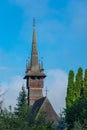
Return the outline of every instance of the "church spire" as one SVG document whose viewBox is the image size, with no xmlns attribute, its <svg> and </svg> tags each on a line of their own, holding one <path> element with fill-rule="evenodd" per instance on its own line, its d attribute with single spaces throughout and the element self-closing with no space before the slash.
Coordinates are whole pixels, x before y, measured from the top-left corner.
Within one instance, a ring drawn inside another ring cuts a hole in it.
<svg viewBox="0 0 87 130">
<path fill-rule="evenodd" d="M 43 64 L 42 60 L 40 65 L 39 63 L 38 58 L 38 52 L 36 42 L 36 31 L 35 27 L 36 29 L 35 17 L 33 20 L 33 30 L 32 43 L 31 57 L 30 60 L 28 60 L 26 67 L 26 76 L 24 77 L 25 79 L 30 76 L 35 76 L 33 77 L 39 76 L 40 78 L 40 76 L 44 78 L 46 77 L 45 73 L 44 72 Z"/>
<path fill-rule="evenodd" d="M 42 98 L 43 97 L 43 93 L 42 90 L 44 86 L 44 79 L 46 76 L 44 72 L 43 65 L 42 61 L 40 66 L 38 60 L 38 52 L 36 42 L 36 36 L 35 23 L 35 19 L 33 19 L 33 30 L 32 45 L 31 58 L 29 59 L 28 60 L 26 64 L 26 74 L 24 78 L 25 80 L 26 78 L 26 86 L 28 90 L 28 105 L 32 106 L 34 102 L 38 99 Z"/>
<path fill-rule="evenodd" d="M 33 20 L 33 35 L 32 42 L 32 46 L 31 59 L 31 70 L 34 71 L 38 71 L 39 69 L 38 59 L 38 55 L 36 43 L 36 36 L 35 23 L 35 17 Z"/>
</svg>

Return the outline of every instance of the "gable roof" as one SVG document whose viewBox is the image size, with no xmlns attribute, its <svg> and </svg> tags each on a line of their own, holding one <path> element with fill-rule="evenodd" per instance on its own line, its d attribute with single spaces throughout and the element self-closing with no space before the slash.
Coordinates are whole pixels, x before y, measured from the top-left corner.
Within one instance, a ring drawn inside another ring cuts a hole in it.
<svg viewBox="0 0 87 130">
<path fill-rule="evenodd" d="M 30 118 L 34 117 L 32 118 L 37 119 L 41 111 L 47 112 L 46 113 L 46 118 L 45 118 L 47 122 L 52 122 L 57 123 L 59 121 L 59 117 L 54 110 L 50 102 L 47 97 L 43 97 L 41 98 L 35 102 L 33 106 L 32 107 L 31 111 L 30 112 Z"/>
</svg>

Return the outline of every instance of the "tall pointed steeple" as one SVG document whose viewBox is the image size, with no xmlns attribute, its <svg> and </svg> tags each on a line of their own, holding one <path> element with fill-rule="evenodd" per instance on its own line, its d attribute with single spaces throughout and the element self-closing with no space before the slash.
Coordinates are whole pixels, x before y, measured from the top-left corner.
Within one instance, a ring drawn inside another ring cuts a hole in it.
<svg viewBox="0 0 87 130">
<path fill-rule="evenodd" d="M 35 23 L 35 19 L 33 19 L 33 32 L 32 43 L 32 47 L 31 56 L 30 65 L 27 65 L 26 72 L 26 74 L 25 79 L 27 75 L 28 76 L 41 76 L 46 77 L 46 76 L 43 71 L 40 65 L 39 66 L 38 58 L 38 54 L 36 42 L 36 34 Z M 29 68 L 29 69 L 28 70 L 28 68 Z"/>
<path fill-rule="evenodd" d="M 38 99 L 42 98 L 43 96 L 42 90 L 43 88 L 44 83 L 43 81 L 46 76 L 44 72 L 44 68 L 43 70 L 42 65 L 39 65 L 38 60 L 38 53 L 36 43 L 36 36 L 35 23 L 35 19 L 33 19 L 33 33 L 32 44 L 31 59 L 32 60 L 27 61 L 26 68 L 26 74 L 24 78 L 27 81 L 26 84 L 28 91 L 28 103 L 31 107 L 32 106 L 34 102 Z"/>
<path fill-rule="evenodd" d="M 34 71 L 39 71 L 38 57 L 38 55 L 36 43 L 36 36 L 35 23 L 35 19 L 33 19 L 33 33 L 32 46 L 31 59 L 31 70 Z"/>
</svg>

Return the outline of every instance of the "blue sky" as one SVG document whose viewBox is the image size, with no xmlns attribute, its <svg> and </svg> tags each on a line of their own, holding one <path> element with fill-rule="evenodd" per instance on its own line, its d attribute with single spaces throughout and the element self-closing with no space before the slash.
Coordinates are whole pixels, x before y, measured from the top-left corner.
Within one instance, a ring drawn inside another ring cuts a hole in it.
<svg viewBox="0 0 87 130">
<path fill-rule="evenodd" d="M 4 88 L 13 88 L 15 85 L 16 91 L 21 87 L 17 87 L 19 84 L 13 85 L 16 83 L 14 82 L 20 83 L 20 86 L 23 82 L 22 79 L 25 73 L 25 69 L 26 59 L 30 56 L 31 52 L 32 34 L 32 20 L 35 16 L 36 20 L 37 44 L 39 53 L 39 60 L 42 56 L 43 57 L 44 65 L 45 70 L 48 75 L 47 79 L 46 80 L 46 86 L 48 86 L 49 90 L 49 96 L 50 100 L 54 100 L 53 99 L 51 95 L 53 94 L 51 93 L 53 89 L 57 89 L 59 93 L 60 90 L 61 92 L 61 88 L 62 86 L 62 91 L 67 89 L 63 87 L 66 86 L 67 82 L 67 76 L 68 72 L 72 69 L 76 72 L 80 65 L 83 69 L 87 68 L 87 13 L 87 1 L 85 0 L 54 0 L 56 1 L 50 0 L 31 0 L 33 1 L 27 0 L 4 0 L 0 2 L 0 56 L 0 83 L 3 89 Z M 63 85 L 60 85 L 64 76 L 65 78 L 64 82 L 65 81 Z M 55 83 L 55 79 L 56 79 L 58 82 L 60 78 L 60 83 L 56 85 Z M 60 97 L 54 97 L 58 100 L 59 100 Z M 57 78 L 52 78 L 52 73 L 54 77 L 57 76 L 55 77 Z M 50 85 L 50 81 L 52 81 L 52 82 Z M 51 85 L 53 83 L 53 88 Z M 60 75 L 62 75 L 62 79 L 61 77 Z M 15 95 L 14 98 L 16 98 Z M 53 81 L 51 80 L 54 79 Z"/>
</svg>

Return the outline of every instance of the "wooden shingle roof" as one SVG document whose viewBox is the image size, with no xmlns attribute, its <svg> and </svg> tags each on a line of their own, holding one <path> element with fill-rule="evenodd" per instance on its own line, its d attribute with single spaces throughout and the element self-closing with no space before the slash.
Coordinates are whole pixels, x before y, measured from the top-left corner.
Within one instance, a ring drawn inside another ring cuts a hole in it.
<svg viewBox="0 0 87 130">
<path fill-rule="evenodd" d="M 59 121 L 59 117 L 56 113 L 51 104 L 47 97 L 43 97 L 41 98 L 35 102 L 33 106 L 32 107 L 30 114 L 30 118 L 33 117 L 36 119 L 37 119 L 41 111 L 47 112 L 46 113 L 46 118 L 45 118 L 47 122 L 52 122 L 57 123 Z"/>
</svg>

